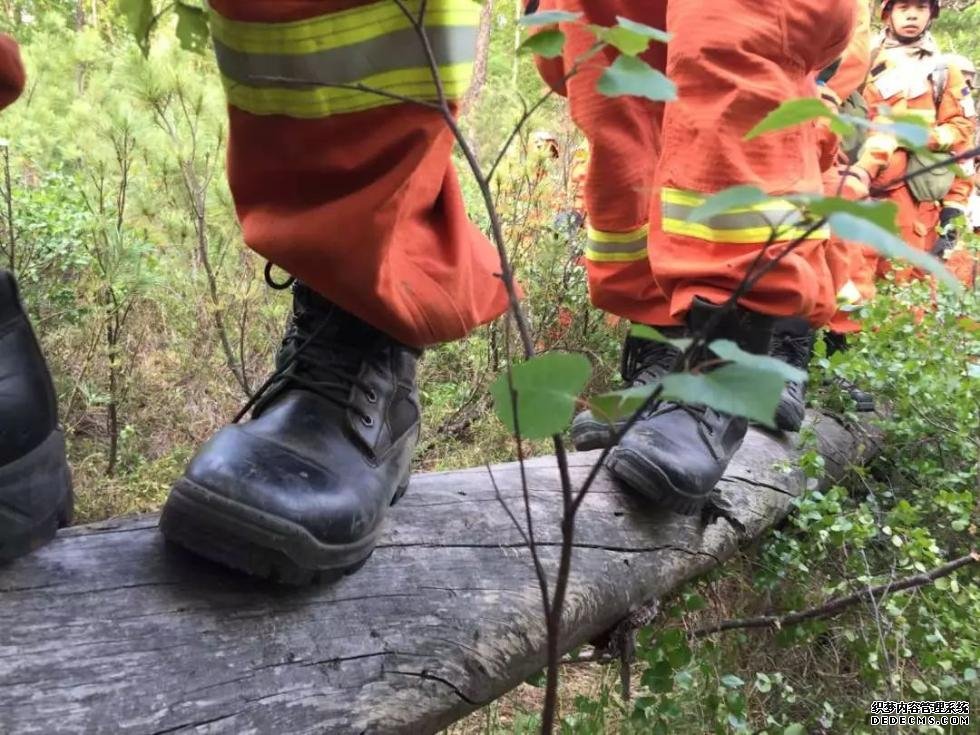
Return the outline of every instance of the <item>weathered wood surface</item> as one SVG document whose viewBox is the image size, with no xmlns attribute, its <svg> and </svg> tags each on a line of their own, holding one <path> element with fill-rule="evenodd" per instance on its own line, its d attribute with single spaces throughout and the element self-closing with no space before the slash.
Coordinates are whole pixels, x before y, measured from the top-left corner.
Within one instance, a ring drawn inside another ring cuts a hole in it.
<svg viewBox="0 0 980 735">
<path fill-rule="evenodd" d="M 545 664 L 545 631 L 529 553 L 497 499 L 486 469 L 416 476 L 408 494 L 394 510 L 383 542 L 363 570 L 331 587 L 288 590 L 258 584 L 165 546 L 156 530 L 155 515 L 70 529 L 44 550 L 0 569 L 0 733 L 432 733 L 508 691 Z M 573 647 L 612 627 L 632 610 L 712 568 L 735 552 L 740 542 L 730 524 L 723 520 L 704 529 L 699 520 L 649 510 L 602 477 L 582 507 L 567 606 L 565 648 Z M 752 539 L 786 515 L 792 497 L 801 490 L 802 477 L 784 467 L 794 454 L 790 439 L 752 431 L 722 485 Z M 536 529 L 550 570 L 558 562 L 560 493 L 552 457 L 530 461 L 528 471 Z M 813 417 L 831 478 L 872 450 L 869 442 L 827 417 Z M 495 479 L 508 504 L 522 519 L 520 481 L 516 465 L 495 466 Z M 580 484 L 597 452 L 571 455 L 573 479 Z"/>
</svg>

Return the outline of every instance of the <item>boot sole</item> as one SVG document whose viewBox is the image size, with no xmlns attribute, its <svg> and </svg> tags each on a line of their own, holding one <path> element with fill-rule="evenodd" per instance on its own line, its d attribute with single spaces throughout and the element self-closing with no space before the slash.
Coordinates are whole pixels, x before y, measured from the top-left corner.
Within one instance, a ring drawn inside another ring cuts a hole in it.
<svg viewBox="0 0 980 735">
<path fill-rule="evenodd" d="M 60 430 L 55 430 L 37 447 L 24 457 L 0 468 L 0 564 L 35 550 L 52 540 L 59 528 L 69 525 L 73 517 L 74 501 L 71 479 L 66 457 L 64 437 Z"/>
<path fill-rule="evenodd" d="M 320 541 L 303 526 L 229 499 L 183 477 L 173 487 L 161 515 L 160 530 L 168 541 L 204 558 L 253 576 L 292 586 L 335 582 L 361 568 L 371 555 L 381 535 L 382 524 L 364 539 L 348 544 L 329 544 Z M 390 504 L 394 505 L 409 487 L 407 478 L 399 488 Z"/>
<path fill-rule="evenodd" d="M 708 502 L 711 492 L 695 496 L 678 489 L 660 468 L 632 453 L 626 454 L 621 451 L 614 451 L 608 458 L 606 464 L 611 473 L 631 490 L 661 507 L 682 515 L 691 516 L 699 514 Z"/>
</svg>

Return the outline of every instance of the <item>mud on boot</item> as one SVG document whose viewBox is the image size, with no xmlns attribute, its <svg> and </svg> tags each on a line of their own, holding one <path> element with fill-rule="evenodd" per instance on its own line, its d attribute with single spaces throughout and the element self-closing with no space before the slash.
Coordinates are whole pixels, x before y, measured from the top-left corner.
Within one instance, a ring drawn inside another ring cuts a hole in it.
<svg viewBox="0 0 980 735">
<path fill-rule="evenodd" d="M 711 494 L 743 440 L 747 430 L 746 419 L 718 412 L 709 407 L 664 401 L 648 416 L 637 422 L 610 453 L 606 465 L 613 475 L 630 489 L 662 507 L 687 515 L 699 514 L 709 501 Z M 728 339 L 737 343 L 743 350 L 757 354 L 767 354 L 770 346 L 773 318 L 737 308 L 721 315 L 707 340 Z M 699 299 L 694 302 L 688 317 L 688 325 L 692 334 L 702 331 L 722 308 Z M 709 351 L 694 357 L 693 366 L 714 358 Z"/>
<path fill-rule="evenodd" d="M 71 480 L 66 458 L 64 438 L 58 424 L 56 396 L 49 372 L 35 336 L 20 302 L 16 282 L 10 273 L 0 270 L 0 564 L 34 550 L 53 538 L 58 528 L 71 522 L 73 503 Z"/>
<path fill-rule="evenodd" d="M 294 287 L 294 314 L 276 362 L 278 369 L 254 407 L 251 420 L 226 427 L 200 449 L 172 490 L 161 516 L 161 530 L 168 540 L 204 557 L 250 574 L 289 584 L 334 580 L 361 567 L 375 548 L 388 509 L 406 489 L 410 475 L 410 460 L 418 438 L 420 413 L 416 384 L 416 365 L 421 352 L 401 344 L 297 283 Z"/>
<path fill-rule="evenodd" d="M 629 335 L 624 342 L 621 359 L 620 370 L 624 389 L 652 384 L 660 379 L 671 370 L 681 351 L 670 344 L 648 340 Z M 598 418 L 589 409 L 575 416 L 570 431 L 573 444 L 578 451 L 606 448 L 626 425 L 628 417 L 623 417 L 610 422 Z M 687 331 L 686 327 L 653 327 L 666 337 L 673 339 L 685 337 Z"/>
</svg>

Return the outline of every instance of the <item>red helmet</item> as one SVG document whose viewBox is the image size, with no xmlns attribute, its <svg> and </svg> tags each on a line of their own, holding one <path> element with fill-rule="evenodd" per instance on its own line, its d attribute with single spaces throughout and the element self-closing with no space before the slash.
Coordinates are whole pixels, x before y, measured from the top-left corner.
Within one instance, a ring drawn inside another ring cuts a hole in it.
<svg viewBox="0 0 980 735">
<path fill-rule="evenodd" d="M 891 7 L 897 0 L 882 0 L 881 11 L 881 17 L 883 21 L 891 11 Z M 939 17 L 941 10 L 940 0 L 930 0 L 931 17 L 934 19 Z"/>
</svg>

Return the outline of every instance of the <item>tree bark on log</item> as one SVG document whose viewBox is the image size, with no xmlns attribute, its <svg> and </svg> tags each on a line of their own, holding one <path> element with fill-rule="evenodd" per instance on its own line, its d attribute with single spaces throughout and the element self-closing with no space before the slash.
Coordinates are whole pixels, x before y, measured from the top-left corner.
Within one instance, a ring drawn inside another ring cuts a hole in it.
<svg viewBox="0 0 980 735">
<path fill-rule="evenodd" d="M 72 528 L 42 550 L 0 569 L 0 733 L 23 733 L 433 733 L 493 700 L 545 666 L 546 637 L 541 601 L 529 553 L 497 497 L 486 468 L 415 476 L 407 495 L 392 512 L 383 541 L 363 570 L 332 586 L 294 590 L 256 583 L 164 545 L 151 515 Z M 601 476 L 580 510 L 573 568 L 565 611 L 563 651 L 591 640 L 636 610 L 718 565 L 786 516 L 805 483 L 801 473 L 785 468 L 796 454 L 791 438 L 752 430 L 720 486 L 747 531 L 742 539 L 725 519 L 705 527 L 700 520 L 652 510 Z M 553 457 L 527 462 L 535 530 L 548 573 L 554 574 L 560 543 L 561 493 Z M 875 452 L 875 437 L 820 415 L 811 418 L 828 470 L 824 486 Z M 521 485 L 517 464 L 491 468 L 502 496 L 521 519 Z M 581 484 L 598 453 L 570 454 L 573 482 Z"/>
</svg>

